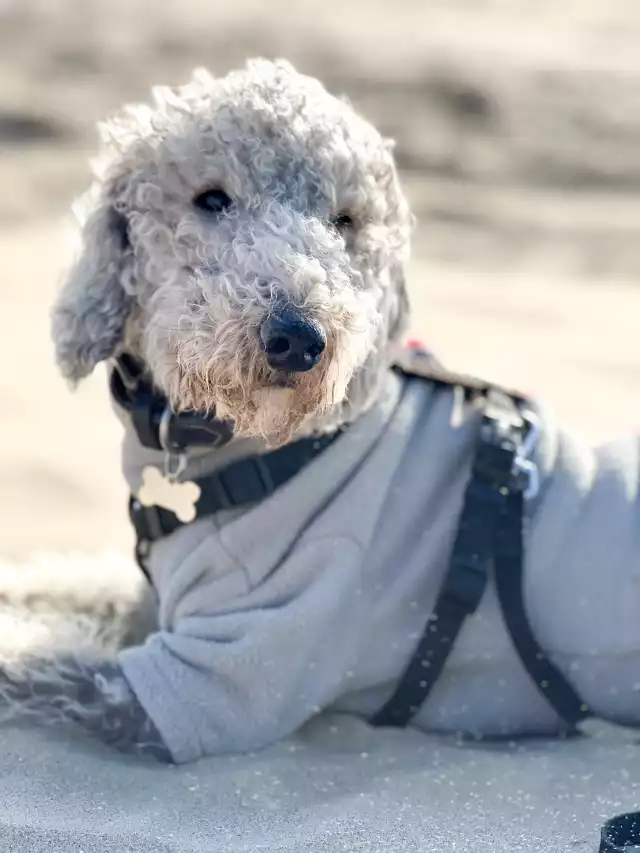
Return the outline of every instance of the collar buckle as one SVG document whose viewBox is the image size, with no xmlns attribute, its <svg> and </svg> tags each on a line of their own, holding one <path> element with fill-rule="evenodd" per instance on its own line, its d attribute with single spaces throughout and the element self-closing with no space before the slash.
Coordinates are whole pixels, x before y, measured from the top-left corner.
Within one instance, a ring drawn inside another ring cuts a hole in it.
<svg viewBox="0 0 640 853">
<path fill-rule="evenodd" d="M 158 439 L 161 447 L 167 452 L 180 453 L 192 446 L 205 446 L 209 448 L 218 448 L 227 444 L 233 438 L 233 431 L 230 422 L 219 420 L 214 417 L 208 417 L 197 412 L 174 412 L 168 403 L 166 403 L 158 427 Z"/>
<path fill-rule="evenodd" d="M 143 446 L 164 451 L 175 456 L 182 454 L 191 446 L 218 448 L 228 443 L 233 437 L 232 424 L 209 415 L 193 411 L 176 413 L 171 408 L 166 398 L 155 389 L 143 366 L 125 351 L 114 360 L 110 381 L 110 391 L 115 402 L 130 413 L 136 434 Z M 170 464 L 172 471 L 180 464 L 174 459 Z"/>
</svg>

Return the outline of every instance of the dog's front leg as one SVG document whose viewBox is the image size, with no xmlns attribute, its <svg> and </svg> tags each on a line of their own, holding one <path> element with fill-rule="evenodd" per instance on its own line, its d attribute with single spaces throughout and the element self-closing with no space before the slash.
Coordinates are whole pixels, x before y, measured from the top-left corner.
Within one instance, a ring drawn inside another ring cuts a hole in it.
<svg viewBox="0 0 640 853">
<path fill-rule="evenodd" d="M 119 666 L 114 662 L 94 662 L 71 655 L 59 658 L 22 660 L 15 672 L 10 668 L 0 668 L 0 719 L 32 718 L 42 725 L 70 724 L 78 725 L 107 744 L 121 751 L 139 755 L 150 755 L 160 760 L 170 762 L 171 756 L 155 726 L 130 688 Z"/>
</svg>

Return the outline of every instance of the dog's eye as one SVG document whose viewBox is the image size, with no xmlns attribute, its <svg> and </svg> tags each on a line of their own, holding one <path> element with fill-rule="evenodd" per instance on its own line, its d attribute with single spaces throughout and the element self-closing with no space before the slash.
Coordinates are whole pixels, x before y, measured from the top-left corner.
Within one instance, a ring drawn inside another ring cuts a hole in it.
<svg viewBox="0 0 640 853">
<path fill-rule="evenodd" d="M 233 203 L 231 198 L 222 189 L 206 190 L 194 198 L 193 203 L 196 207 L 208 213 L 219 214 L 228 209 Z"/>
<path fill-rule="evenodd" d="M 343 212 L 331 218 L 331 223 L 339 232 L 343 232 L 347 230 L 353 226 L 353 221 L 351 216 L 347 212 Z"/>
</svg>

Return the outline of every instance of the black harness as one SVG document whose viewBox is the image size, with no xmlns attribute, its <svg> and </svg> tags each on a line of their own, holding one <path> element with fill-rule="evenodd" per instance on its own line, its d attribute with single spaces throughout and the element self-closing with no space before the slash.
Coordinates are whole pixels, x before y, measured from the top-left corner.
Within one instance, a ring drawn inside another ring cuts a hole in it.
<svg viewBox="0 0 640 853">
<path fill-rule="evenodd" d="M 432 356 L 417 349 L 404 350 L 393 369 L 409 377 L 418 377 L 437 386 L 459 388 L 465 397 L 482 403 L 483 417 L 448 570 L 419 642 L 391 697 L 372 719 L 372 725 L 406 727 L 428 697 L 451 652 L 466 619 L 477 610 L 489 580 L 493 576 L 506 625 L 520 659 L 535 684 L 560 717 L 569 733 L 579 732 L 584 721 L 595 715 L 540 647 L 529 626 L 523 599 L 523 534 L 525 498 L 537 489 L 537 470 L 528 458 L 536 436 L 536 419 L 522 395 L 471 377 L 446 371 Z M 231 425 L 214 417 L 193 413 L 174 414 L 164 397 L 157 393 L 141 367 L 125 354 L 116 361 L 111 376 L 111 392 L 116 402 L 129 412 L 138 437 L 144 446 L 165 451 L 170 462 L 194 446 L 220 447 L 232 439 Z M 201 518 L 226 508 L 246 506 L 261 501 L 278 489 L 340 436 L 339 431 L 333 435 L 300 440 L 268 453 L 244 458 L 196 482 L 200 490 L 195 516 Z M 129 514 L 136 533 L 136 559 L 148 578 L 147 560 L 151 544 L 178 529 L 183 523 L 170 511 L 158 506 L 145 506 L 134 496 L 130 497 Z"/>
</svg>

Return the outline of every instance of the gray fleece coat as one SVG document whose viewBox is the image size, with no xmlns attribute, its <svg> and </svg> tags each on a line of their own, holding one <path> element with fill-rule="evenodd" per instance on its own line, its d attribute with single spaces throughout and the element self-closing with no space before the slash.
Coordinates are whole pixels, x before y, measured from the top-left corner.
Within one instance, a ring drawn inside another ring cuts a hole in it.
<svg viewBox="0 0 640 853">
<path fill-rule="evenodd" d="M 453 391 L 390 373 L 385 392 L 376 405 L 318 458 L 262 504 L 243 511 L 224 512 L 182 528 L 153 546 L 149 567 L 159 596 L 159 629 L 145 645 L 120 652 L 120 664 L 135 693 L 161 733 L 176 762 L 260 748 L 288 734 L 323 709 L 372 716 L 390 696 L 417 643 L 448 564 L 479 423 L 478 410 L 462 402 Z M 543 483 L 538 497 L 528 506 L 524 599 L 537 640 L 597 712 L 619 722 L 640 724 L 640 501 L 638 497 L 639 442 L 631 439 L 590 451 L 557 430 L 545 413 L 543 434 L 535 454 Z M 510 643 L 493 588 L 489 588 L 478 611 L 468 620 L 441 677 L 413 724 L 423 730 L 493 734 L 558 731 L 561 723 L 529 679 Z M 139 487 L 142 466 L 163 460 L 140 446 L 129 427 L 124 442 L 124 470 L 132 490 Z M 200 476 L 243 450 L 232 448 L 196 456 L 184 477 Z"/>
</svg>

